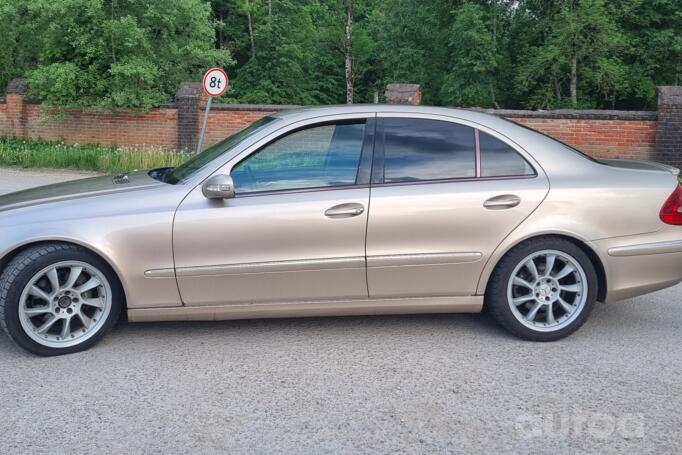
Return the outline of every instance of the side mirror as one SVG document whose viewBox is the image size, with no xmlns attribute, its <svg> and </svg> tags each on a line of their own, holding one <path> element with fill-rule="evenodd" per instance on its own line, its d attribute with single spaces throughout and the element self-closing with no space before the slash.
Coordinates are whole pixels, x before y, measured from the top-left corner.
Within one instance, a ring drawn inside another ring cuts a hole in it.
<svg viewBox="0 0 682 455">
<path fill-rule="evenodd" d="M 235 197 L 233 180 L 229 175 L 219 174 L 211 177 L 204 182 L 202 186 L 202 192 L 205 197 L 209 199 L 226 199 Z"/>
</svg>

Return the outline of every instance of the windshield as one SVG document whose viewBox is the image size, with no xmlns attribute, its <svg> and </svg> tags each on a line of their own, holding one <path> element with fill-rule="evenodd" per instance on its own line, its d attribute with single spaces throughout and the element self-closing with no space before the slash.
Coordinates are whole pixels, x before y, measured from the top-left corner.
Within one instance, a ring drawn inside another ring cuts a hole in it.
<svg viewBox="0 0 682 455">
<path fill-rule="evenodd" d="M 234 134 L 210 147 L 202 152 L 194 156 L 181 165 L 173 169 L 164 176 L 163 181 L 167 183 L 174 184 L 184 181 L 188 179 L 205 166 L 236 146 L 249 136 L 277 119 L 273 117 L 264 117 L 246 128 Z"/>
</svg>

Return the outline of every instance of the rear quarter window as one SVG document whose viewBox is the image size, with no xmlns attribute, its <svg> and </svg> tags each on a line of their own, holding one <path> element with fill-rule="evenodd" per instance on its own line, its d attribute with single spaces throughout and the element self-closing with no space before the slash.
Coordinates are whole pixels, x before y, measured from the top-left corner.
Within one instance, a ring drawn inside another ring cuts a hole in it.
<svg viewBox="0 0 682 455">
<path fill-rule="evenodd" d="M 531 175 L 535 175 L 535 171 L 529 163 L 515 150 L 507 144 L 486 133 L 479 131 L 479 139 L 481 163 L 481 177 L 527 176 Z"/>
</svg>

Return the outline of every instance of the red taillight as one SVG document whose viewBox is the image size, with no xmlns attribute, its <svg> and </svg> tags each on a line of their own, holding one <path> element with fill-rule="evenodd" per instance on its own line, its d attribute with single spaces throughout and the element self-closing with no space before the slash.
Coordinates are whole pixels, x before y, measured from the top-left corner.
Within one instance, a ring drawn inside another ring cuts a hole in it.
<svg viewBox="0 0 682 455">
<path fill-rule="evenodd" d="M 682 225 L 682 214 L 680 211 L 682 208 L 682 186 L 678 185 L 676 188 L 666 201 L 660 211 L 660 218 L 664 223 L 674 225 Z"/>
</svg>

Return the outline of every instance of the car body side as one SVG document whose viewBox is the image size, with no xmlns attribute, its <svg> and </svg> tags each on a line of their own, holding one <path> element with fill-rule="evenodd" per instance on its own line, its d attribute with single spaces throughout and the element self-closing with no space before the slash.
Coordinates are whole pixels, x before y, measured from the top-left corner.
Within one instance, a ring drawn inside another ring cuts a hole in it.
<svg viewBox="0 0 682 455">
<path fill-rule="evenodd" d="M 128 183 L 111 187 L 102 179 L 73 184 L 83 186 L 83 192 L 67 197 L 51 196 L 47 186 L 28 203 L 29 195 L 11 195 L 0 198 L 0 267 L 24 247 L 40 242 L 60 241 L 78 244 L 95 252 L 108 262 L 121 281 L 129 311 L 151 309 L 149 319 L 163 319 L 163 312 L 183 307 L 175 272 L 173 229 L 176 212 L 183 202 L 207 177 L 229 170 L 234 163 L 286 132 L 308 125 L 341 119 L 380 116 L 413 116 L 446 120 L 478 128 L 511 145 L 533 165 L 540 179 L 547 179 L 547 189 L 526 217 L 519 220 L 511 232 L 481 258 L 478 277 L 472 285 L 471 299 L 458 307 L 462 311 L 480 310 L 488 281 L 498 261 L 513 247 L 530 238 L 545 235 L 556 235 L 571 239 L 587 251 L 601 275 L 600 300 L 615 301 L 663 288 L 682 281 L 682 227 L 664 224 L 659 218 L 660 208 L 677 184 L 677 176 L 668 169 L 654 165 L 637 167 L 609 165 L 594 162 L 541 134 L 496 117 L 477 112 L 450 109 L 398 106 L 353 106 L 298 110 L 276 115 L 281 118 L 204 168 L 187 182 L 171 185 L 155 181 L 144 172 L 132 173 Z M 419 312 L 433 307 L 418 299 L 406 299 L 402 312 Z M 177 318 L 214 319 L 215 313 L 197 311 Z M 246 310 L 234 317 L 252 317 L 260 314 Z M 287 315 L 322 314 L 302 309 Z M 341 303 L 331 314 L 348 314 Z M 239 236 L 238 231 L 225 234 Z"/>
</svg>

